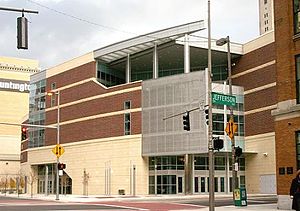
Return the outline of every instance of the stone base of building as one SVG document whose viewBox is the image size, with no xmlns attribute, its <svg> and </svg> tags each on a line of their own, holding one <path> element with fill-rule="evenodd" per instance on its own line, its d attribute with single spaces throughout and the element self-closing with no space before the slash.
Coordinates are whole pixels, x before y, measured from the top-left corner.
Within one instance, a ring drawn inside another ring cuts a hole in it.
<svg viewBox="0 0 300 211">
<path fill-rule="evenodd" d="M 277 206 L 279 210 L 293 210 L 291 209 L 292 207 L 292 200 L 289 195 L 278 195 L 278 199 Z"/>
</svg>

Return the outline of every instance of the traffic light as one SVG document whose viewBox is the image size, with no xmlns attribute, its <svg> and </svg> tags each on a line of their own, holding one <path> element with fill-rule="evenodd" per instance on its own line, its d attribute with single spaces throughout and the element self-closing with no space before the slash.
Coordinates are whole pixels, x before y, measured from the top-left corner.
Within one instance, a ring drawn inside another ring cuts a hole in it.
<svg viewBox="0 0 300 211">
<path fill-rule="evenodd" d="M 21 130 L 21 139 L 22 141 L 27 139 L 27 128 L 26 127 L 22 127 Z"/>
<path fill-rule="evenodd" d="M 20 49 L 28 49 L 28 20 L 23 16 L 17 18 L 17 48 Z"/>
<path fill-rule="evenodd" d="M 58 163 L 58 170 L 62 170 L 66 168 L 66 164 L 62 163 Z"/>
<path fill-rule="evenodd" d="M 236 148 L 235 146 L 235 153 L 236 157 L 240 157 L 242 154 L 242 147 L 241 149 L 238 145 Z"/>
<path fill-rule="evenodd" d="M 206 124 L 209 125 L 209 107 L 206 107 L 205 110 L 205 112 Z"/>
<path fill-rule="evenodd" d="M 183 129 L 187 131 L 190 131 L 190 121 L 189 112 L 185 112 L 187 113 L 183 115 Z"/>
<path fill-rule="evenodd" d="M 225 146 L 224 145 L 223 139 L 221 139 L 218 137 L 214 138 L 213 139 L 213 143 L 214 149 L 219 151 L 221 149 Z"/>
</svg>

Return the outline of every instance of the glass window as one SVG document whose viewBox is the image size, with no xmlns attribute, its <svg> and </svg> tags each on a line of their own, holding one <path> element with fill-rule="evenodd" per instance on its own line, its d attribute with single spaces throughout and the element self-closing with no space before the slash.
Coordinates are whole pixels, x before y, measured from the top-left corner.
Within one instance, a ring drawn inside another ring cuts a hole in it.
<svg viewBox="0 0 300 211">
<path fill-rule="evenodd" d="M 130 135 L 131 133 L 131 114 L 129 113 L 125 113 L 124 120 L 124 134 L 126 135 Z"/>
<path fill-rule="evenodd" d="M 294 0 L 294 33 L 296 34 L 300 32 L 300 11 L 299 4 L 299 0 Z"/>
<path fill-rule="evenodd" d="M 218 177 L 215 177 L 214 180 L 214 187 L 215 191 L 213 192 L 218 192 Z"/>
<path fill-rule="evenodd" d="M 206 157 L 195 157 L 194 166 L 195 170 L 208 170 L 208 158 Z"/>
<path fill-rule="evenodd" d="M 297 55 L 296 58 L 296 92 L 297 104 L 299 104 L 300 102 L 300 55 Z"/>
<path fill-rule="evenodd" d="M 55 90 L 56 88 L 56 83 L 54 82 L 55 83 L 51 83 L 51 90 Z"/>
<path fill-rule="evenodd" d="M 215 170 L 225 170 L 225 157 L 215 157 Z"/>
<path fill-rule="evenodd" d="M 124 104 L 124 109 L 130 109 L 131 107 L 131 101 L 125 101 Z"/>
<path fill-rule="evenodd" d="M 299 169 L 300 167 L 300 131 L 297 131 L 296 134 L 296 149 L 297 157 L 296 155 L 297 163 L 297 169 Z"/>
<path fill-rule="evenodd" d="M 245 176 L 240 176 L 240 187 L 246 187 L 246 185 Z"/>
<path fill-rule="evenodd" d="M 225 192 L 225 179 L 226 178 L 222 177 L 220 179 L 220 192 Z"/>
</svg>

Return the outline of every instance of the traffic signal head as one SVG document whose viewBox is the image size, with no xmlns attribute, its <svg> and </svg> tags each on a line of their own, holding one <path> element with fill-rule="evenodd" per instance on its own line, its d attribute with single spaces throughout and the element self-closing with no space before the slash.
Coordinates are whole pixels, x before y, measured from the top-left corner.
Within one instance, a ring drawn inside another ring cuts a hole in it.
<svg viewBox="0 0 300 211">
<path fill-rule="evenodd" d="M 183 115 L 183 129 L 187 131 L 190 131 L 190 121 L 189 112 L 185 112 L 187 113 Z"/>
<path fill-rule="evenodd" d="M 205 112 L 206 124 L 209 125 L 209 107 L 206 107 L 205 110 Z"/>
<path fill-rule="evenodd" d="M 66 164 L 62 163 L 58 163 L 58 170 L 62 170 L 66 168 Z"/>
<path fill-rule="evenodd" d="M 27 128 L 26 127 L 22 127 L 21 130 L 21 139 L 22 141 L 27 139 Z"/>
<path fill-rule="evenodd" d="M 219 151 L 221 149 L 225 146 L 224 145 L 223 139 L 221 139 L 218 137 L 217 137 L 213 139 L 213 143 L 214 149 Z"/>
<path fill-rule="evenodd" d="M 28 49 L 28 22 L 27 18 L 26 18 L 22 16 L 17 18 L 17 48 L 20 49 Z"/>
<path fill-rule="evenodd" d="M 238 145 L 236 148 L 235 146 L 235 153 L 236 157 L 240 157 L 242 154 L 242 147 L 241 149 Z"/>
</svg>

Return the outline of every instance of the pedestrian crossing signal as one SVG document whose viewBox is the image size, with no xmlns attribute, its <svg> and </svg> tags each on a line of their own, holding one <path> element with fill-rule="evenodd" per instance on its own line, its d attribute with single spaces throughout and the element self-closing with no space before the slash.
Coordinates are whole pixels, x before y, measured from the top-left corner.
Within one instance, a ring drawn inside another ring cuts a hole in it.
<svg viewBox="0 0 300 211">
<path fill-rule="evenodd" d="M 62 170 L 66 168 L 66 164 L 62 163 L 58 163 L 58 170 Z"/>
</svg>

